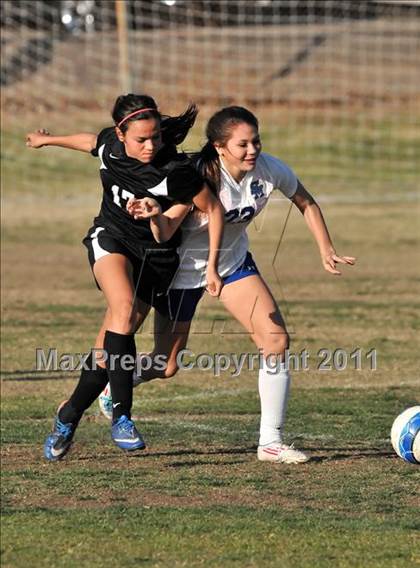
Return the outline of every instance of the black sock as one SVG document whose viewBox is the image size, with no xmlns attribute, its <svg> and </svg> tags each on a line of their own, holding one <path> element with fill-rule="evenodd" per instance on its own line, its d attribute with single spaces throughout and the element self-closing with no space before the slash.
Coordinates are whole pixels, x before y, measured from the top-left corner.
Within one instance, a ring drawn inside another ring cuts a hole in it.
<svg viewBox="0 0 420 568">
<path fill-rule="evenodd" d="M 86 409 L 90 407 L 105 387 L 108 382 L 108 376 L 105 368 L 99 367 L 96 363 L 96 369 L 93 365 L 93 357 L 91 352 L 85 364 L 86 369 L 83 369 L 78 383 L 70 398 L 60 410 L 59 415 L 60 420 L 65 423 L 77 423 Z"/>
<path fill-rule="evenodd" d="M 114 421 L 124 415 L 131 419 L 132 396 L 133 390 L 133 373 L 136 361 L 136 348 L 134 334 L 120 334 L 107 330 L 105 334 L 104 343 L 104 349 L 108 357 L 106 363 L 111 390 L 113 405 L 113 419 Z"/>
</svg>

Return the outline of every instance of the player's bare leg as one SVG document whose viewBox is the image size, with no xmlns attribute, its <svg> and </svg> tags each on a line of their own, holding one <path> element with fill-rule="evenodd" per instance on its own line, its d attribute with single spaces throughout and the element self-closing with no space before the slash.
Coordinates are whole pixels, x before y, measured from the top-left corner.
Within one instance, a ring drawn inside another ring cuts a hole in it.
<svg viewBox="0 0 420 568">
<path fill-rule="evenodd" d="M 178 353 L 186 347 L 189 335 L 191 325 L 191 321 L 176 322 L 172 321 L 166 316 L 162 315 L 156 311 L 154 321 L 154 348 L 152 352 L 148 354 L 153 363 L 159 355 L 166 361 L 165 369 L 156 368 L 155 364 L 149 369 L 140 369 L 142 382 L 146 382 L 158 378 L 165 379 L 173 377 L 178 372 L 178 366 L 177 357 Z"/>
<path fill-rule="evenodd" d="M 133 387 L 132 375 L 136 360 L 136 350 L 134 333 L 147 314 L 141 312 L 133 281 L 133 270 L 131 262 L 123 255 L 114 253 L 103 257 L 94 264 L 93 270 L 97 281 L 107 301 L 108 309 L 107 328 L 105 332 L 103 343 L 108 378 L 111 386 L 113 402 L 113 415 L 112 438 L 116 445 L 124 450 L 144 449 L 145 445 L 139 433 L 131 420 L 132 394 Z"/>
<path fill-rule="evenodd" d="M 263 356 L 258 382 L 261 407 L 260 437 L 258 451 L 258 458 L 262 461 L 271 461 L 287 463 L 300 463 L 309 459 L 305 454 L 285 444 L 282 439 L 282 432 L 285 420 L 290 382 L 290 375 L 285 362 L 285 353 L 289 346 L 289 338 L 284 321 L 276 303 L 268 287 L 259 275 L 252 275 L 227 285 L 222 289 L 221 300 L 228 311 L 246 330 Z"/>
</svg>

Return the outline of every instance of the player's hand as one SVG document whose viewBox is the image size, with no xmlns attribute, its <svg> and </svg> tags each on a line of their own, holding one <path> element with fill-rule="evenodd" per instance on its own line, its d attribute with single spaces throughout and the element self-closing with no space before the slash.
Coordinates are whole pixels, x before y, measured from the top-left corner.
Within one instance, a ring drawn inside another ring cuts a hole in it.
<svg viewBox="0 0 420 568">
<path fill-rule="evenodd" d="M 26 147 L 39 148 L 43 146 L 48 143 L 48 138 L 50 135 L 49 131 L 45 129 L 40 129 L 35 132 L 29 133 L 26 136 Z"/>
<path fill-rule="evenodd" d="M 224 284 L 217 271 L 212 268 L 208 268 L 206 274 L 206 290 L 211 296 L 215 297 L 219 297 L 222 290 Z"/>
<path fill-rule="evenodd" d="M 133 219 L 145 219 L 153 217 L 158 215 L 162 212 L 160 204 L 156 200 L 152 198 L 147 197 L 142 199 L 130 198 L 127 203 L 126 208 L 129 214 L 135 218 Z"/>
<path fill-rule="evenodd" d="M 323 266 L 326 271 L 334 275 L 341 275 L 341 273 L 336 267 L 337 263 L 350 265 L 354 265 L 356 261 L 355 257 L 344 256 L 340 256 L 335 253 L 335 251 L 331 251 L 321 255 L 322 261 Z"/>
</svg>

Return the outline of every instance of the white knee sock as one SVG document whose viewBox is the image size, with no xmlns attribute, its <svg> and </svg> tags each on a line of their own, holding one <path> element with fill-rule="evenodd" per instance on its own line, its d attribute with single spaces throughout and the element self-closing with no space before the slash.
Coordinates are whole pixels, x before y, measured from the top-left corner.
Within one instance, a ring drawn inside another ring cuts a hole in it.
<svg viewBox="0 0 420 568">
<path fill-rule="evenodd" d="M 278 363 L 276 367 L 271 369 L 264 360 L 259 373 L 258 383 L 261 407 L 260 437 L 258 445 L 266 445 L 275 442 L 282 442 L 282 430 L 285 419 L 288 397 L 290 382 L 290 375 L 289 371 L 285 369 L 284 363 Z"/>
</svg>

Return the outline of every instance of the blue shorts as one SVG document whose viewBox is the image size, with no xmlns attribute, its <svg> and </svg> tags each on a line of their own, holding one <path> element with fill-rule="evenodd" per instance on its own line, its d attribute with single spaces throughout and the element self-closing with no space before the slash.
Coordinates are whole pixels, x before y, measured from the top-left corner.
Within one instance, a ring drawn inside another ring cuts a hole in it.
<svg viewBox="0 0 420 568">
<path fill-rule="evenodd" d="M 191 289 L 170 289 L 167 295 L 157 297 L 154 306 L 159 313 L 167 317 L 172 321 L 187 322 L 193 319 L 197 306 L 205 291 L 205 288 L 193 288 Z M 250 252 L 247 252 L 244 262 L 231 274 L 223 278 L 223 281 L 225 286 L 231 283 L 250 276 L 259 274 L 258 269 Z"/>
</svg>

